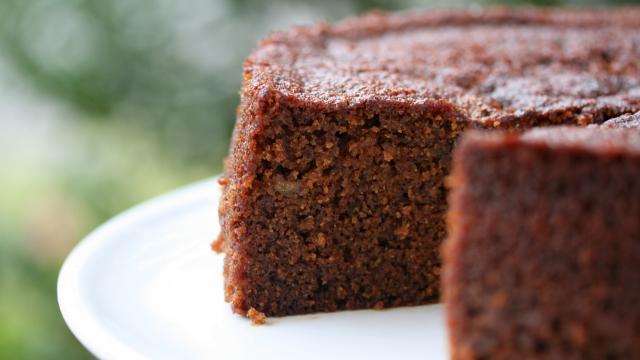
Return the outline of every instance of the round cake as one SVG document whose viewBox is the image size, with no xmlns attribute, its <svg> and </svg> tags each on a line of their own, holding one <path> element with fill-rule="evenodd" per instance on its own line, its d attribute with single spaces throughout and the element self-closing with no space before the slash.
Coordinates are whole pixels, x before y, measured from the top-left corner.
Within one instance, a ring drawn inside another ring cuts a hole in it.
<svg viewBox="0 0 640 360">
<path fill-rule="evenodd" d="M 598 124 L 623 114 L 640 111 L 640 8 L 580 10 L 540 9 L 445 10 L 391 14 L 374 13 L 332 25 L 322 24 L 274 34 L 262 41 L 244 63 L 244 79 L 219 213 L 222 229 L 219 246 L 225 248 L 226 297 L 235 312 L 257 318 L 314 312 L 424 304 L 439 300 L 441 267 L 440 246 L 446 235 L 447 186 L 452 151 L 460 134 L 470 128 L 499 129 L 518 131 L 538 126 Z"/>
</svg>

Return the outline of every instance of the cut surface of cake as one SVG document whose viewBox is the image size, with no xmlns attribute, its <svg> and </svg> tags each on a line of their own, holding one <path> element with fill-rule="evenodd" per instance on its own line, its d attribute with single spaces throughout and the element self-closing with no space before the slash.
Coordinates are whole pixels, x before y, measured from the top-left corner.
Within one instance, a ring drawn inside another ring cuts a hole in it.
<svg viewBox="0 0 640 360">
<path fill-rule="evenodd" d="M 498 133 L 466 133 L 455 153 L 449 215 L 450 234 L 444 246 L 444 297 L 453 359 L 503 359 L 526 358 L 593 359 L 640 359 L 640 261 L 640 129 L 597 127 L 534 128 L 522 135 Z"/>
<path fill-rule="evenodd" d="M 467 128 L 520 130 L 544 125 L 600 123 L 622 114 L 640 111 L 640 32 L 640 9 L 634 8 L 603 10 L 447 10 L 394 14 L 373 14 L 332 25 L 323 24 L 274 34 L 262 41 L 246 61 L 238 115 L 225 172 L 226 179 L 219 211 L 225 251 L 225 295 L 235 312 L 278 316 L 314 312 L 424 304 L 438 300 L 441 268 L 440 246 L 446 234 L 445 216 L 447 192 L 444 181 L 449 172 L 453 148 L 459 135 Z"/>
</svg>

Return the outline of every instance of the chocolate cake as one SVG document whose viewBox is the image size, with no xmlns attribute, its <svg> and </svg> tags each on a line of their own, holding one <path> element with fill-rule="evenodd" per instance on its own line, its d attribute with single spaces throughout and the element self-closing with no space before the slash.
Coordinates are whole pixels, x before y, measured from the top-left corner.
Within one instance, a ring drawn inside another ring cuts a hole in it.
<svg viewBox="0 0 640 360">
<path fill-rule="evenodd" d="M 225 269 L 226 297 L 236 313 L 275 316 L 346 309 L 377 308 L 428 303 L 439 299 L 441 265 L 440 246 L 446 234 L 445 218 L 447 191 L 443 180 L 449 174 L 452 150 L 460 134 L 467 128 L 521 130 L 535 126 L 600 123 L 615 116 L 640 110 L 640 12 L 638 8 L 585 11 L 571 10 L 446 10 L 392 14 L 376 13 L 332 25 L 322 24 L 273 34 L 259 44 L 244 64 L 244 79 L 220 208 L 221 240 L 226 248 Z"/>
<path fill-rule="evenodd" d="M 534 129 L 520 135 L 491 132 L 466 134 L 456 151 L 451 182 L 450 235 L 444 246 L 444 296 L 453 359 L 511 359 L 534 358 L 575 359 L 640 359 L 640 244 L 640 131 L 636 129 L 604 127 L 600 128 L 559 127 Z"/>
</svg>

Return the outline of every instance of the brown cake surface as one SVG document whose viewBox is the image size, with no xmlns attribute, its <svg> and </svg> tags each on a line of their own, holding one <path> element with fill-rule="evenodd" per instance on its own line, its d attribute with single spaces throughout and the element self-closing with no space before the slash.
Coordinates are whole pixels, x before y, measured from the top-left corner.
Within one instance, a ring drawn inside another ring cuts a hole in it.
<svg viewBox="0 0 640 360">
<path fill-rule="evenodd" d="M 319 25 L 274 34 L 262 42 L 245 62 L 241 101 L 226 172 L 227 177 L 220 208 L 222 237 L 226 244 L 225 272 L 226 296 L 234 311 L 246 315 L 249 310 L 274 316 L 322 311 L 421 304 L 437 300 L 440 286 L 441 261 L 438 250 L 445 235 L 446 189 L 443 181 L 449 172 L 452 150 L 459 134 L 467 127 L 522 129 L 541 125 L 598 123 L 621 114 L 640 110 L 640 32 L 640 11 L 636 8 L 585 11 L 565 10 L 532 10 L 436 11 L 387 15 L 373 14 L 332 25 Z"/>
<path fill-rule="evenodd" d="M 498 133 L 467 133 L 456 151 L 451 182 L 452 188 L 449 217 L 450 233 L 444 248 L 444 294 L 450 338 L 450 347 L 453 359 L 511 359 L 532 358 L 577 359 L 640 359 L 640 278 L 640 131 L 632 129 L 558 127 L 529 130 L 522 135 Z"/>
</svg>

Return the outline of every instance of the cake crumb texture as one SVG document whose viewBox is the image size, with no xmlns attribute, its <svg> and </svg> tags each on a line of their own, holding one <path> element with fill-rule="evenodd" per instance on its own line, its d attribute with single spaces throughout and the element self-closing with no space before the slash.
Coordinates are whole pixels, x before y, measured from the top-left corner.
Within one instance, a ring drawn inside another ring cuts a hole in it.
<svg viewBox="0 0 640 360">
<path fill-rule="evenodd" d="M 254 325 L 262 325 L 266 323 L 266 315 L 263 313 L 253 308 L 250 308 L 247 313 L 247 317 L 251 320 L 253 326 Z"/>
</svg>

